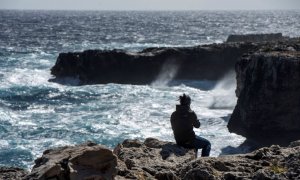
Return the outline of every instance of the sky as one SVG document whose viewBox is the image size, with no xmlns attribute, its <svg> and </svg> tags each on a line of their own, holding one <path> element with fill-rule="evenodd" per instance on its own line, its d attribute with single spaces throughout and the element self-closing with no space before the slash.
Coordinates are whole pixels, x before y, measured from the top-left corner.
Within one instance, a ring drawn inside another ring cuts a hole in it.
<svg viewBox="0 0 300 180">
<path fill-rule="evenodd" d="M 64 10 L 257 10 L 272 9 L 270 10 L 279 9 L 300 9 L 300 0 L 0 0 L 0 9 L 41 9 Z"/>
</svg>

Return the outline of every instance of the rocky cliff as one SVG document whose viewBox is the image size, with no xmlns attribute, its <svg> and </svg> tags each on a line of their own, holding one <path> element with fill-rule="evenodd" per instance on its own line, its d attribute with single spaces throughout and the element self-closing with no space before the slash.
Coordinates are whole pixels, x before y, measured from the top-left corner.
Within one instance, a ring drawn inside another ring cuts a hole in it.
<svg viewBox="0 0 300 180">
<path fill-rule="evenodd" d="M 113 83 L 132 84 L 149 84 L 161 76 L 168 79 L 198 79 L 216 80 L 224 76 L 229 70 L 233 68 L 237 60 L 243 54 L 257 49 L 257 45 L 249 43 L 241 44 L 234 43 L 230 44 L 215 44 L 193 47 L 171 48 L 151 48 L 135 53 L 118 50 L 107 51 L 97 50 L 88 50 L 83 52 L 67 53 L 60 53 L 55 64 L 52 68 L 50 73 L 56 77 L 52 81 L 58 82 L 63 78 L 70 77 L 79 79 L 81 84 Z"/>
<path fill-rule="evenodd" d="M 195 155 L 193 150 L 185 149 L 171 142 L 165 142 L 152 138 L 148 138 L 143 142 L 136 140 L 126 140 L 114 149 L 114 153 L 106 148 L 92 143 L 88 143 L 83 145 L 64 147 L 45 151 L 42 157 L 36 160 L 32 171 L 25 179 L 37 180 L 62 180 L 93 179 L 159 179 L 163 180 L 167 179 L 171 180 L 184 179 L 190 180 L 197 179 L 209 179 L 213 180 L 232 179 L 300 179 L 300 173 L 299 165 L 300 161 L 300 141 L 292 142 L 289 147 L 282 147 L 275 145 L 259 149 L 251 153 L 242 155 L 232 155 L 217 157 L 203 157 L 195 159 Z M 18 179 L 24 179 L 24 176 L 18 177 L 14 176 Z"/>
<path fill-rule="evenodd" d="M 300 135 L 300 87 L 300 41 L 289 44 L 279 44 L 276 46 L 267 46 L 252 54 L 245 55 L 236 65 L 237 81 L 237 88 L 236 93 L 238 97 L 237 104 L 227 126 L 230 131 L 244 136 L 249 139 L 253 139 L 266 145 L 275 144 L 287 145 L 290 141 L 299 139 Z"/>
</svg>

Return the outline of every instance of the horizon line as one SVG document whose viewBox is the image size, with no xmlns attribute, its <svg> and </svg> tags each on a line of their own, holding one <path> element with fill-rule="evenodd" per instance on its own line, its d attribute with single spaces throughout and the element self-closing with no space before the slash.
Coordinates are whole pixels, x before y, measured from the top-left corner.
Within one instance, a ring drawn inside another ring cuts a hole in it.
<svg viewBox="0 0 300 180">
<path fill-rule="evenodd" d="M 6 10 L 25 11 L 117 11 L 115 12 L 120 11 L 300 11 L 300 9 L 185 9 L 187 10 L 183 9 L 44 9 L 40 8 L 36 9 L 24 8 L 25 9 L 17 8 L 0 8 L 0 10 Z"/>
</svg>

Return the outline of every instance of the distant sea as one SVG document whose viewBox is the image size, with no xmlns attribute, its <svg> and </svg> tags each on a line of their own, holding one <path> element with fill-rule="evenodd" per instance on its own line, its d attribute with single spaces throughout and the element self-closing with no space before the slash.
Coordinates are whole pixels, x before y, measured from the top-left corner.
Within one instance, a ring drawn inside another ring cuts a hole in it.
<svg viewBox="0 0 300 180">
<path fill-rule="evenodd" d="M 224 42 L 229 34 L 266 33 L 276 33 L 280 32 L 284 35 L 293 37 L 300 36 L 300 11 L 168 11 L 162 12 L 122 11 L 118 12 L 106 11 L 32 11 L 0 10 L 0 166 L 17 166 L 31 169 L 34 160 L 46 149 L 59 146 L 78 144 L 90 140 L 112 148 L 125 139 L 132 138 L 143 140 L 148 137 L 153 137 L 169 141 L 174 141 L 169 119 L 175 108 L 179 94 L 186 93 L 192 97 L 192 108 L 197 114 L 203 126 L 196 133 L 212 141 L 212 156 L 229 153 L 230 147 L 238 147 L 246 138 L 227 132 L 226 125 L 236 103 L 234 73 L 230 73 L 218 81 L 189 81 L 157 80 L 151 84 L 142 86 L 113 84 L 77 86 L 72 86 L 75 82 L 70 81 L 70 85 L 64 85 L 48 82 L 51 77 L 50 69 L 55 63 L 57 57 L 60 52 L 81 51 L 88 49 L 124 49 L 130 51 L 139 51 L 147 47 L 193 46 L 197 45 Z"/>
</svg>

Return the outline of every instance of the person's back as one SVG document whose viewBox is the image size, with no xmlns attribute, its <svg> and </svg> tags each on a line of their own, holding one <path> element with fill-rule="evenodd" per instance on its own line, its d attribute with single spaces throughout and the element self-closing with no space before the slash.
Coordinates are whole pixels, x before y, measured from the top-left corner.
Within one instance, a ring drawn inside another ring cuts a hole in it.
<svg viewBox="0 0 300 180">
<path fill-rule="evenodd" d="M 190 109 L 190 107 L 182 105 L 176 105 L 176 111 L 172 113 L 171 118 L 171 124 L 174 134 L 175 139 L 177 144 L 183 146 L 188 146 L 192 143 L 195 138 L 195 132 L 193 131 L 193 127 L 199 128 L 200 127 L 200 123 L 197 119 L 197 117 L 195 113 Z"/>
<path fill-rule="evenodd" d="M 179 97 L 180 101 L 180 105 L 176 105 L 176 111 L 172 113 L 171 118 L 171 124 L 176 142 L 179 146 L 182 146 L 186 148 L 195 148 L 197 154 L 198 149 L 202 149 L 202 156 L 209 156 L 210 152 L 211 145 L 209 141 L 201 137 L 195 135 L 193 128 L 198 128 L 200 127 L 200 123 L 196 116 L 195 112 L 190 109 L 191 100 L 189 96 L 182 94 L 184 95 Z"/>
</svg>

